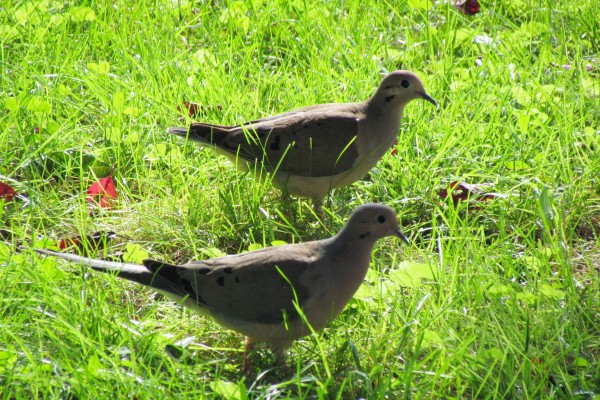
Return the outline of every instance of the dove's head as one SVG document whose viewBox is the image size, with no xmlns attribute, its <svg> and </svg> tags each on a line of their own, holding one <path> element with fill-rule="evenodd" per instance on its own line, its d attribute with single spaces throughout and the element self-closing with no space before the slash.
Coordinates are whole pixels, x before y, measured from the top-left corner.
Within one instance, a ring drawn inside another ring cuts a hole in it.
<svg viewBox="0 0 600 400">
<path fill-rule="evenodd" d="M 375 97 L 381 100 L 384 104 L 388 103 L 405 105 L 412 100 L 421 98 L 431 103 L 437 107 L 437 103 L 432 97 L 427 94 L 421 81 L 417 75 L 409 71 L 399 70 L 391 73 L 383 79 L 375 95 Z"/>
<path fill-rule="evenodd" d="M 408 240 L 399 227 L 397 216 L 393 209 L 385 205 L 379 204 L 366 204 L 356 208 L 350 217 L 344 229 L 344 234 L 348 234 L 358 240 L 366 240 L 374 242 L 378 239 L 388 236 L 394 236 L 398 237 L 408 244 Z"/>
</svg>

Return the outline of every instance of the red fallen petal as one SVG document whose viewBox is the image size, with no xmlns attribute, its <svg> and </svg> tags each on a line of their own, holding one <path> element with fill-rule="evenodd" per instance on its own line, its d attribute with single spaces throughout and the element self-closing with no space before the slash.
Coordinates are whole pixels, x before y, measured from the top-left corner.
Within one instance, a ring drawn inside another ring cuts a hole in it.
<svg viewBox="0 0 600 400">
<path fill-rule="evenodd" d="M 470 194 L 469 192 L 461 191 L 454 191 L 452 197 L 455 200 L 461 200 L 465 201 L 469 199 L 470 198 Z"/>
<path fill-rule="evenodd" d="M 486 195 L 490 195 L 497 198 L 497 195 L 492 193 L 486 193 L 485 190 L 491 186 L 488 184 L 470 184 L 463 181 L 459 182 L 455 181 L 450 184 L 450 187 L 454 190 L 460 190 L 468 192 L 472 195 L 473 198 L 478 197 Z"/>
<path fill-rule="evenodd" d="M 451 189 L 455 189 L 455 188 L 460 186 L 462 183 L 463 182 L 454 181 L 452 182 L 451 182 L 449 186 Z"/>
<path fill-rule="evenodd" d="M 438 191 L 438 195 L 443 199 L 446 199 L 451 191 L 452 200 L 455 205 L 457 205 L 459 201 L 475 200 L 481 202 L 486 202 L 499 196 L 493 193 L 486 193 L 482 187 L 485 187 L 489 185 L 480 185 L 472 184 L 462 181 L 453 181 L 448 186 L 449 189 L 445 188 Z M 478 209 L 479 207 L 475 206 L 471 206 L 472 209 Z"/>
<path fill-rule="evenodd" d="M 478 196 L 477 200 L 481 202 L 485 202 L 489 200 L 494 199 L 499 196 L 496 194 L 488 193 L 480 196 Z"/>
<path fill-rule="evenodd" d="M 58 246 L 60 250 L 63 250 L 70 247 L 75 246 L 80 247 L 81 243 L 80 241 L 80 237 L 76 237 L 74 238 L 68 238 L 60 240 L 59 244 Z"/>
<path fill-rule="evenodd" d="M 478 1 L 476 0 L 467 0 L 465 4 L 465 14 L 469 15 L 473 15 L 479 12 L 480 10 L 480 5 Z"/>
<path fill-rule="evenodd" d="M 89 201 L 93 201 L 93 196 L 99 195 L 105 197 L 105 196 L 114 198 L 118 197 L 115 184 L 111 176 L 103 178 L 96 182 L 91 185 L 88 190 L 86 199 Z"/>
<path fill-rule="evenodd" d="M 457 205 L 459 201 L 464 201 L 468 199 L 469 195 L 469 190 L 465 187 L 466 183 L 464 182 L 452 181 L 448 186 L 451 190 L 451 195 L 454 205 Z M 438 191 L 438 195 L 443 199 L 447 198 L 449 194 L 449 189 L 444 188 Z"/>
<path fill-rule="evenodd" d="M 118 195 L 114 181 L 111 176 L 108 176 L 99 180 L 91 185 L 87 192 L 86 200 L 89 202 L 94 202 L 98 203 L 98 197 L 100 197 L 99 202 L 100 207 L 105 208 L 110 208 L 109 201 L 112 198 L 117 198 Z"/>
<path fill-rule="evenodd" d="M 216 108 L 217 110 L 222 111 L 222 105 L 218 104 L 215 106 L 204 106 L 200 104 L 186 101 L 184 101 L 182 106 L 178 106 L 178 111 L 181 112 L 186 111 L 190 117 L 194 117 L 200 114 L 205 111 L 209 111 Z"/>
<path fill-rule="evenodd" d="M 114 232 L 110 231 L 108 232 L 100 231 L 84 237 L 80 236 L 76 236 L 71 238 L 67 238 L 60 240 L 58 247 L 62 250 L 67 249 L 65 248 L 75 247 L 79 250 L 87 254 L 89 250 L 90 251 L 94 251 L 103 249 L 105 244 L 110 240 L 116 237 L 118 235 Z"/>
<path fill-rule="evenodd" d="M 467 201 L 469 198 L 469 194 L 462 191 L 456 192 L 456 191 L 452 193 L 452 200 L 454 205 L 456 206 L 461 201 Z"/>
<path fill-rule="evenodd" d="M 98 211 L 94 208 L 99 207 L 103 209 L 110 210 L 112 207 L 113 201 L 111 200 L 113 199 L 106 196 L 99 196 L 96 198 L 87 198 L 88 204 L 96 207 L 88 207 L 90 209 L 89 214 L 91 217 L 95 217 L 97 212 Z"/>
<path fill-rule="evenodd" d="M 110 200 L 106 196 L 102 196 L 100 200 L 100 206 L 101 208 L 110 209 L 111 207 Z"/>
<path fill-rule="evenodd" d="M 185 101 L 184 102 L 184 106 L 187 111 L 188 111 L 188 116 L 193 117 L 200 113 L 202 109 L 202 107 L 198 104 Z M 181 107 L 179 109 L 181 112 Z"/>
<path fill-rule="evenodd" d="M 9 185 L 5 183 L 1 182 L 0 183 L 0 199 L 4 199 L 6 203 L 7 202 L 10 202 L 16 194 L 15 190 Z"/>
<path fill-rule="evenodd" d="M 478 1 L 479 0 L 455 0 L 454 3 L 458 10 L 466 15 L 472 15 L 477 14 L 480 10 L 480 5 Z"/>
<path fill-rule="evenodd" d="M 395 147 L 398 145 L 398 141 L 396 140 L 395 139 L 393 146 L 394 147 L 390 153 L 392 154 L 390 155 L 396 156 L 398 153 L 398 149 Z"/>
</svg>

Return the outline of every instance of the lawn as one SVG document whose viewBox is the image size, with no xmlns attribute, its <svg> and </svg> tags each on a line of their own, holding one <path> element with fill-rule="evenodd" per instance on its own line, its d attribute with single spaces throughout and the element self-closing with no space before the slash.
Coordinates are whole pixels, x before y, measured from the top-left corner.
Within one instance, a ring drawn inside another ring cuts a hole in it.
<svg viewBox="0 0 600 400">
<path fill-rule="evenodd" d="M 97 1 L 5 0 L 0 7 L 0 387 L 1 399 L 170 398 L 447 398 L 555 398 L 600 399 L 600 1 L 484 1 L 479 12 L 468 16 L 449 1 L 270 1 L 102 0 Z M 338 319 L 328 328 L 291 346 L 287 368 L 278 368 L 269 352 L 261 350 L 254 356 L 255 371 L 247 378 L 241 373 L 243 338 L 151 291 L 114 277 L 33 253 L 35 246 L 136 261 L 150 257 L 173 263 L 328 237 L 337 232 L 355 207 L 368 202 L 382 202 L 394 208 L 411 243 L 408 247 L 391 238 L 378 242 L 365 283 Z M 321 219 L 313 213 L 310 200 L 284 197 L 268 183 L 236 169 L 223 156 L 166 133 L 166 128 L 200 120 L 216 124 L 234 124 L 317 103 L 363 101 L 371 95 L 386 72 L 404 68 L 418 74 L 440 109 L 418 100 L 406 107 L 397 144 L 362 181 L 330 193 Z M 115 184 L 110 196 L 88 196 L 86 191 L 95 184 Z"/>
</svg>

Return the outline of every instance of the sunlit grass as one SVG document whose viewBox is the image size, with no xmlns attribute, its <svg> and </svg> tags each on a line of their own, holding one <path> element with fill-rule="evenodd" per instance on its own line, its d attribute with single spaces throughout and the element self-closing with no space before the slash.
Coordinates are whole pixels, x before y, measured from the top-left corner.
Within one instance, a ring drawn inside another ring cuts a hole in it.
<svg viewBox="0 0 600 400">
<path fill-rule="evenodd" d="M 302 2 L 100 1 L 87 6 L 47 0 L 5 2 L 0 9 L 0 181 L 11 185 L 20 196 L 0 208 L 0 394 L 5 399 L 56 398 L 200 398 L 204 397 L 253 398 L 593 398 L 600 394 L 600 298 L 599 269 L 600 195 L 599 4 L 595 2 L 514 1 L 483 5 L 479 15 L 463 16 L 448 2 Z M 383 202 L 395 208 L 412 243 L 409 248 L 389 239 L 378 243 L 365 285 L 331 327 L 292 346 L 286 370 L 276 369 L 268 352 L 258 352 L 256 363 L 265 373 L 246 380 L 240 373 L 243 338 L 134 284 L 31 254 L 31 245 L 97 232 L 117 232 L 104 251 L 108 255 L 130 251 L 129 244 L 163 261 L 181 262 L 219 252 L 236 253 L 277 241 L 300 242 L 333 235 L 355 207 L 366 202 Z M 384 73 L 400 68 L 414 70 L 441 106 L 439 110 L 415 101 L 406 108 L 395 156 L 389 153 L 363 181 L 336 191 L 326 203 L 324 221 L 318 222 L 305 199 L 283 199 L 277 189 L 236 170 L 221 156 L 166 134 L 166 128 L 191 122 L 178 108 L 186 100 L 205 106 L 199 118 L 212 123 L 233 124 L 316 103 L 361 101 L 370 96 Z M 475 209 L 440 198 L 439 191 L 455 181 L 482 184 L 497 197 Z M 119 196 L 109 210 L 90 210 L 85 198 L 87 187 L 113 170 Z"/>
</svg>

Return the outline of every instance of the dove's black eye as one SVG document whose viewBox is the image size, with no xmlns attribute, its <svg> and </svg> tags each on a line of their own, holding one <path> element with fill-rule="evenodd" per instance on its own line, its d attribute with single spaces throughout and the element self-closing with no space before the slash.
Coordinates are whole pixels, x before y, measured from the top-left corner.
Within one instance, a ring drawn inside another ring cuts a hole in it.
<svg viewBox="0 0 600 400">
<path fill-rule="evenodd" d="M 403 88 L 408 88 L 410 86 L 410 82 L 409 81 L 405 79 L 406 80 L 402 80 L 401 83 L 400 83 Z"/>
<path fill-rule="evenodd" d="M 379 215 L 377 221 L 378 219 L 378 222 L 383 224 L 384 223 L 386 222 L 386 217 L 383 215 Z"/>
</svg>

